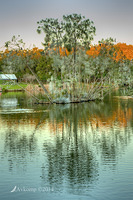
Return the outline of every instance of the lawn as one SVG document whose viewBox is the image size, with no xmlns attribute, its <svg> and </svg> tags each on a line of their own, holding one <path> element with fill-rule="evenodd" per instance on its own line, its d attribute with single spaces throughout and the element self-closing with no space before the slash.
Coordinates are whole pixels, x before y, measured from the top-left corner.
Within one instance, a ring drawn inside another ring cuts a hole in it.
<svg viewBox="0 0 133 200">
<path fill-rule="evenodd" d="M 10 84 L 12 85 L 6 84 L 0 84 L 0 88 L 4 91 L 5 90 L 21 90 L 26 88 L 28 84 L 24 83 L 19 83 L 21 84 L 17 83 L 19 84 L 16 83 L 14 84 Z"/>
</svg>

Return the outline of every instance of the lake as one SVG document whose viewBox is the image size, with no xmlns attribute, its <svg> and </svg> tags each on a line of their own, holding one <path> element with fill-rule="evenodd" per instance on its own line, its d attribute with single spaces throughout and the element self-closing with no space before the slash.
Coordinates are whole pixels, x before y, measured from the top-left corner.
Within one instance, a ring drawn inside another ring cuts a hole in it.
<svg viewBox="0 0 133 200">
<path fill-rule="evenodd" d="M 133 99 L 122 99 L 116 98 L 111 95 L 107 96 L 104 101 L 98 102 L 92 102 L 77 104 L 55 105 L 32 105 L 31 100 L 25 93 L 6 93 L 0 95 L 0 199 L 5 200 L 22 200 L 26 199 L 31 200 L 37 199 L 52 200 L 121 200 L 129 200 L 133 199 Z"/>
</svg>

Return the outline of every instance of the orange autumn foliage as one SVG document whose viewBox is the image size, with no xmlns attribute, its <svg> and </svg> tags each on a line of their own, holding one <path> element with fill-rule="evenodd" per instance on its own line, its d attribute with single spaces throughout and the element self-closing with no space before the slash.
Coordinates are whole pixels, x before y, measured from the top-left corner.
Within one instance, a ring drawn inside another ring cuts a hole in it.
<svg viewBox="0 0 133 200">
<path fill-rule="evenodd" d="M 108 56 L 113 59 L 117 61 L 119 61 L 125 59 L 132 60 L 133 58 L 133 45 L 128 45 L 125 43 L 118 43 L 114 45 L 99 44 L 97 45 L 92 45 L 89 50 L 86 51 L 86 54 L 93 57 L 94 58 L 98 56 L 105 47 L 106 50 L 106 56 Z M 34 47 L 33 49 L 23 50 L 15 50 L 9 51 L 7 48 L 4 53 L 0 55 L 0 59 L 1 61 L 3 57 L 4 59 L 11 51 L 11 56 L 17 55 L 20 56 L 24 57 L 29 56 L 32 58 L 30 59 L 38 59 L 40 58 L 43 51 L 45 50 L 41 49 L 37 48 L 39 47 Z M 59 51 L 56 47 L 52 49 L 54 51 L 62 57 L 63 56 L 68 56 L 73 53 L 73 48 L 71 52 L 70 52 L 64 47 L 59 47 Z M 113 53 L 113 55 L 109 53 L 112 51 Z M 49 46 L 49 50 L 52 50 Z"/>
<path fill-rule="evenodd" d="M 49 47 L 46 52 L 43 49 L 39 49 L 38 47 L 34 47 L 35 48 L 31 49 L 26 50 L 28 49 L 20 50 L 22 49 L 18 50 L 13 50 L 9 51 L 7 48 L 2 54 L 1 52 L 0 59 L 1 60 L 7 57 L 7 55 L 13 56 L 17 55 L 18 56 L 25 57 L 30 56 L 31 59 L 38 59 L 42 56 L 42 52 L 48 53 L 47 52 L 47 51 L 51 50 L 57 53 L 58 55 L 58 52 L 61 57 L 63 56 L 67 56 L 71 54 L 72 54 L 73 50 L 72 52 L 69 52 L 66 48 L 62 47 L 59 47 L 59 51 L 58 48 L 54 47 L 56 48 L 51 48 Z"/>
<path fill-rule="evenodd" d="M 102 44 L 91 46 L 89 50 L 86 51 L 86 54 L 90 56 L 95 57 L 99 55 L 102 49 L 102 48 L 106 48 L 106 56 L 113 57 L 111 58 L 117 61 L 124 59 L 132 60 L 133 58 L 133 45 L 128 45 L 125 43 L 118 43 L 112 46 L 110 45 L 106 46 L 106 44 Z M 113 52 L 113 56 L 110 55 L 110 51 L 112 50 Z"/>
<path fill-rule="evenodd" d="M 95 57 L 99 55 L 100 54 L 101 46 L 99 45 L 92 46 L 94 45 L 92 45 L 89 50 L 86 51 L 86 54 L 90 56 Z"/>
<path fill-rule="evenodd" d="M 59 47 L 59 51 L 58 48 L 57 49 L 56 47 L 52 49 L 56 52 L 57 52 L 58 55 L 58 52 L 61 57 L 63 56 L 67 56 L 70 55 L 73 51 L 72 49 L 72 52 L 70 52 L 66 49 L 68 48 L 63 47 Z"/>
<path fill-rule="evenodd" d="M 32 48 L 34 49 L 30 49 L 26 50 L 27 49 L 21 50 L 14 50 L 8 51 L 10 50 L 6 49 L 2 56 L 4 58 L 6 58 L 9 53 L 11 53 L 10 56 L 14 56 L 15 55 L 25 57 L 30 56 L 32 60 L 33 59 L 36 58 L 34 59 L 39 59 L 41 57 L 41 53 L 45 50 L 41 49 L 40 49 L 36 47 Z"/>
<path fill-rule="evenodd" d="M 118 43 L 115 45 L 119 50 L 119 52 L 122 52 L 124 58 L 130 60 L 132 60 L 133 58 L 133 45 L 128 45 L 125 43 Z M 118 54 L 117 59 L 119 59 L 119 55 Z"/>
<path fill-rule="evenodd" d="M 39 49 L 36 47 L 32 48 L 34 49 L 28 51 L 29 55 L 31 55 L 31 58 L 33 59 L 36 58 L 34 59 L 39 59 L 41 57 L 41 53 L 45 50 L 41 49 Z"/>
</svg>

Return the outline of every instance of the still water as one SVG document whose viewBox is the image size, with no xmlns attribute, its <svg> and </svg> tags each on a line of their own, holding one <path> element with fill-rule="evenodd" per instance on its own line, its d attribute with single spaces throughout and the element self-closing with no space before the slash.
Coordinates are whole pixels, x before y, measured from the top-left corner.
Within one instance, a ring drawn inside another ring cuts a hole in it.
<svg viewBox="0 0 133 200">
<path fill-rule="evenodd" d="M 9 93 L 0 95 L 0 200 L 22 200 L 26 199 L 31 200 L 37 199 L 42 200 L 118 200 L 129 200 L 133 199 L 133 100 L 120 99 L 109 96 L 102 102 L 93 102 L 69 105 L 32 105 L 27 95 L 23 93 Z"/>
</svg>

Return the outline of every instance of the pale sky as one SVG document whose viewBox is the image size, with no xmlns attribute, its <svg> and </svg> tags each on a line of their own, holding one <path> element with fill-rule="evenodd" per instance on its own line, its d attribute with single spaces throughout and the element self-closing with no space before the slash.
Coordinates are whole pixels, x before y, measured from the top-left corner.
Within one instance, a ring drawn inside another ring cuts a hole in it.
<svg viewBox="0 0 133 200">
<path fill-rule="evenodd" d="M 41 42 L 43 42 L 44 34 L 39 35 L 36 31 L 37 27 L 37 21 L 47 18 L 58 18 L 61 20 L 63 15 L 75 13 L 80 14 L 93 21 L 96 28 L 96 35 L 93 43 L 97 44 L 96 43 L 103 38 L 105 39 L 109 37 L 116 38 L 117 42 L 122 42 L 133 45 L 133 0 L 0 0 L 0 48 L 4 45 L 6 41 L 11 40 L 13 35 L 20 35 L 21 37 L 27 45 L 27 47 L 32 47 L 33 43 L 40 48 L 41 47 Z"/>
</svg>

